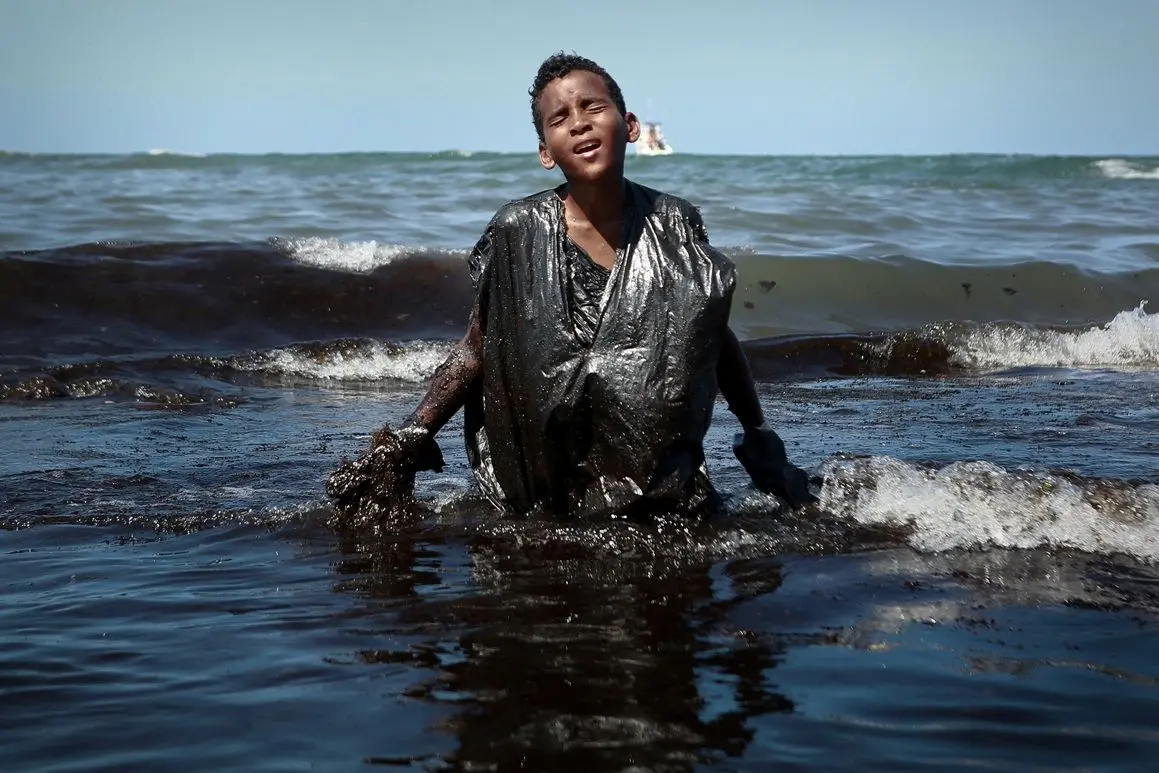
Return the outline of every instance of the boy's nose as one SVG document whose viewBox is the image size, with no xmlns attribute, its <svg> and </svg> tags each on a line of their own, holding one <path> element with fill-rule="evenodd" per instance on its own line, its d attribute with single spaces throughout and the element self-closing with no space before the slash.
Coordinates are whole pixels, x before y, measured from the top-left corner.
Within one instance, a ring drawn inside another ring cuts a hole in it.
<svg viewBox="0 0 1159 773">
<path fill-rule="evenodd" d="M 577 134 L 585 130 L 589 129 L 591 125 L 587 115 L 582 112 L 578 112 L 574 114 L 571 123 L 571 134 Z"/>
</svg>

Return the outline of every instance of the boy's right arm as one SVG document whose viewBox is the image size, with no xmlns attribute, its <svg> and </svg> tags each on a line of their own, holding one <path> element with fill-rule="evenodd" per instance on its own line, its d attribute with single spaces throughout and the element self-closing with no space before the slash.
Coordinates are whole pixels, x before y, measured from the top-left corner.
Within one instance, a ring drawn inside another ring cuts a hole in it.
<svg viewBox="0 0 1159 773">
<path fill-rule="evenodd" d="M 394 432 L 406 456 L 414 460 L 418 469 L 442 470 L 441 454 L 434 444 L 434 436 L 465 403 L 470 392 L 481 377 L 483 361 L 481 326 L 477 307 L 473 310 L 467 332 L 454 346 L 445 361 L 436 369 L 425 397 L 400 428 Z M 390 431 L 387 426 L 375 433 L 372 445 L 379 445 L 380 433 Z"/>
<path fill-rule="evenodd" d="M 442 470 L 442 457 L 434 438 L 437 433 L 465 403 L 471 391 L 482 377 L 483 361 L 483 340 L 482 331 L 489 304 L 489 275 L 494 249 L 496 225 L 499 214 L 489 224 L 469 255 L 467 262 L 476 295 L 466 333 L 454 346 L 445 361 L 436 369 L 427 392 L 421 403 L 395 433 L 406 456 L 415 462 L 417 469 Z M 372 447 L 379 445 L 381 436 L 393 433 L 388 427 L 383 427 L 372 437 Z"/>
<path fill-rule="evenodd" d="M 466 333 L 454 346 L 447 358 L 435 371 L 426 395 L 420 404 L 407 420 L 404 426 L 419 426 L 433 434 L 437 433 L 464 404 L 471 389 L 482 375 L 483 356 L 482 335 L 477 307 L 472 313 Z"/>
</svg>

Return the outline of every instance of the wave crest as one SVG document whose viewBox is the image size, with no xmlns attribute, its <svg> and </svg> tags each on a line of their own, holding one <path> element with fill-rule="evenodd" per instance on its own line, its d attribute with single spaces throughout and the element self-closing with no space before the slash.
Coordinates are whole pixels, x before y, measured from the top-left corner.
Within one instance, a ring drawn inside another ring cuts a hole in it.
<svg viewBox="0 0 1159 773">
<path fill-rule="evenodd" d="M 390 264 L 399 258 L 426 249 L 419 247 L 409 247 L 400 245 L 380 244 L 376 241 L 352 242 L 320 237 L 302 237 L 275 240 L 274 244 L 284 250 L 292 259 L 301 263 L 327 269 L 366 273 Z"/>
<path fill-rule="evenodd" d="M 1002 369 L 1020 367 L 1128 367 L 1153 368 L 1159 366 L 1159 314 L 1146 314 L 1144 300 L 1135 309 L 1120 312 L 1106 325 L 1081 331 L 1066 332 L 1009 326 L 989 326 L 971 332 L 965 337 L 964 346 L 957 356 L 969 366 L 984 369 Z"/>
<path fill-rule="evenodd" d="M 237 359 L 233 365 L 243 371 L 323 380 L 360 382 L 388 380 L 419 383 L 428 378 L 447 356 L 450 345 L 446 343 L 422 342 L 399 346 L 376 341 L 345 341 L 314 345 L 300 345 L 276 349 Z"/>
<path fill-rule="evenodd" d="M 821 492 L 822 509 L 864 525 L 903 527 L 909 531 L 908 542 L 917 550 L 936 552 L 990 547 L 1011 548 L 1061 547 L 1102 554 L 1126 554 L 1148 561 L 1159 559 L 1159 484 L 1086 478 L 1068 473 L 1010 471 L 985 461 L 960 461 L 938 468 L 919 466 L 888 457 L 830 459 L 821 467 L 825 482 Z"/>
<path fill-rule="evenodd" d="M 1094 162 L 1094 166 L 1098 169 L 1103 176 L 1113 179 L 1136 179 L 1159 180 L 1159 166 L 1149 167 L 1123 159 L 1115 159 L 1105 159 Z"/>
</svg>

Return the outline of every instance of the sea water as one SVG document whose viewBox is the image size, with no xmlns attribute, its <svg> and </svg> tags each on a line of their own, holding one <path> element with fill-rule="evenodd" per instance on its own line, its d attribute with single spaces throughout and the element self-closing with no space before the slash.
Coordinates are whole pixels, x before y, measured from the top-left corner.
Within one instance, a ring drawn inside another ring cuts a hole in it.
<svg viewBox="0 0 1159 773">
<path fill-rule="evenodd" d="M 795 514 L 754 490 L 730 452 L 736 422 L 721 403 L 706 443 L 710 472 L 729 509 L 717 519 L 560 523 L 508 518 L 491 510 L 472 482 L 457 418 L 439 436 L 448 469 L 418 478 L 422 518 L 377 536 L 332 532 L 323 482 L 341 459 L 361 453 L 373 428 L 405 418 L 465 322 L 472 295 L 464 258 L 494 211 L 506 201 L 559 183 L 528 154 L 189 155 L 156 152 L 93 156 L 0 154 L 0 770 L 38 771 L 411 770 L 1150 769 L 1159 750 L 1159 379 L 1159 158 L 1006 156 L 628 158 L 631 179 L 687 198 L 702 209 L 712 239 L 739 267 L 731 324 L 747 347 L 770 424 L 785 438 L 792 458 L 823 479 L 819 508 Z"/>
</svg>

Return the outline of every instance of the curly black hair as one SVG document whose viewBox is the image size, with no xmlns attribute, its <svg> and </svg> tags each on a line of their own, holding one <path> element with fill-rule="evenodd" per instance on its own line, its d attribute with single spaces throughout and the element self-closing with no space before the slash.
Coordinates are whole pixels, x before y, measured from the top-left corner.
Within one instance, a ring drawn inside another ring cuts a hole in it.
<svg viewBox="0 0 1159 773">
<path fill-rule="evenodd" d="M 538 100 L 547 85 L 552 81 L 577 70 L 581 70 L 593 73 L 602 79 L 613 102 L 622 114 L 626 114 L 626 106 L 620 87 L 608 72 L 594 61 L 572 53 L 568 54 L 561 51 L 548 57 L 540 66 L 532 85 L 529 90 L 533 123 L 540 141 L 544 141 L 544 133 Z"/>
</svg>

